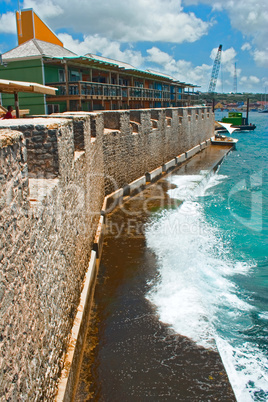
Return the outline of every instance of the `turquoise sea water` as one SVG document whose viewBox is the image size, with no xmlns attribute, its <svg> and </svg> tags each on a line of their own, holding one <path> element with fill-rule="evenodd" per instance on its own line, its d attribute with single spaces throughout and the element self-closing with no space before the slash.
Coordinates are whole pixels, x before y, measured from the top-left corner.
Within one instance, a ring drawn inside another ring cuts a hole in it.
<svg viewBox="0 0 268 402">
<path fill-rule="evenodd" d="M 172 326 L 176 332 L 190 338 L 200 345 L 206 348 L 218 349 L 237 398 L 239 402 L 268 401 L 268 353 L 267 349 L 268 337 L 268 136 L 267 132 L 268 114 L 251 113 L 249 121 L 257 125 L 255 132 L 233 133 L 233 137 L 239 139 L 236 151 L 232 151 L 224 160 L 217 172 L 209 175 L 202 170 L 199 175 L 180 176 L 175 174 L 168 178 L 176 187 L 169 192 L 170 197 L 183 201 L 179 208 L 164 211 L 155 215 L 146 228 L 146 242 L 158 258 L 159 278 L 152 286 L 147 295 L 148 300 L 155 305 L 161 321 Z"/>
</svg>

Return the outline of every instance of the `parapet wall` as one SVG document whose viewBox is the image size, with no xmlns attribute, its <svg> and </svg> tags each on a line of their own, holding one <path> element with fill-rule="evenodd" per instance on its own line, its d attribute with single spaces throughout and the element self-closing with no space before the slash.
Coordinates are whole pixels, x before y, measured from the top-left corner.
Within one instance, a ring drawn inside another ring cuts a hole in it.
<svg viewBox="0 0 268 402">
<path fill-rule="evenodd" d="M 55 395 L 58 380 L 80 296 L 84 276 L 89 259 L 104 197 L 112 192 L 163 164 L 183 152 L 211 137 L 214 129 L 214 117 L 208 108 L 166 109 L 122 111 L 97 113 L 73 113 L 29 119 L 7 120 L 0 121 L 0 146 L 1 168 L 0 175 L 1 197 L 0 201 L 1 219 L 1 248 L 0 252 L 1 274 L 0 301 L 1 305 L 0 372 L 0 400 L 52 400 Z"/>
<path fill-rule="evenodd" d="M 115 182 L 118 188 L 123 187 L 130 182 L 150 171 L 162 165 L 171 159 L 209 138 L 213 135 L 214 127 L 214 118 L 213 114 L 209 112 L 207 108 L 173 108 L 169 109 L 149 109 L 118 112 L 103 112 L 104 120 L 104 126 L 103 151 L 105 175 L 105 193 L 107 194 L 117 189 L 113 187 Z"/>
</svg>

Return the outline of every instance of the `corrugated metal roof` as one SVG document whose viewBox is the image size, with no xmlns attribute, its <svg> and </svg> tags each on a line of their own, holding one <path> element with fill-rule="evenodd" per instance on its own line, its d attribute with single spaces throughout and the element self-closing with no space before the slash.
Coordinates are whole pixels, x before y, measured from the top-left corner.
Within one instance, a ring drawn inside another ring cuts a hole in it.
<svg viewBox="0 0 268 402">
<path fill-rule="evenodd" d="M 119 61 L 112 59 L 97 55 L 89 53 L 88 53 L 84 56 L 90 58 L 90 59 L 94 59 L 98 61 L 105 62 L 110 64 L 114 64 L 122 68 L 128 69 L 132 69 L 135 70 L 136 68 L 129 64 L 124 62 Z"/>
<path fill-rule="evenodd" d="M 157 75 L 162 77 L 167 78 L 174 81 L 179 81 L 177 80 L 173 77 L 167 74 L 162 73 L 154 70 L 148 69 L 146 71 L 154 75 Z"/>
<path fill-rule="evenodd" d="M 58 45 L 42 41 L 36 39 L 32 39 L 19 46 L 3 54 L 2 57 L 3 61 L 11 61 L 12 59 L 27 58 L 46 56 L 49 57 L 74 57 L 78 55 Z"/>
</svg>

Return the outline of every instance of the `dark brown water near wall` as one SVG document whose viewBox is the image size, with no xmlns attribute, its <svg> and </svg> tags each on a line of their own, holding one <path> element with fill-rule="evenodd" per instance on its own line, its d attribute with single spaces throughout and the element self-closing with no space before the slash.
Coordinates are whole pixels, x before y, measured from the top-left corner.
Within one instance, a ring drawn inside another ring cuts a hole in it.
<svg viewBox="0 0 268 402">
<path fill-rule="evenodd" d="M 91 317 L 75 401 L 162 401 L 236 401 L 220 358 L 216 352 L 199 347 L 190 340 L 177 334 L 168 326 L 160 322 L 154 307 L 145 297 L 158 276 L 157 263 L 153 254 L 146 246 L 143 229 L 153 213 L 160 208 L 175 208 L 174 202 L 165 194 L 169 186 L 167 180 L 162 180 L 130 200 L 107 217 L 107 231 Z M 197 155 L 173 174 L 197 174 L 202 170 L 208 170 L 227 152 L 223 148 L 212 147 Z"/>
</svg>

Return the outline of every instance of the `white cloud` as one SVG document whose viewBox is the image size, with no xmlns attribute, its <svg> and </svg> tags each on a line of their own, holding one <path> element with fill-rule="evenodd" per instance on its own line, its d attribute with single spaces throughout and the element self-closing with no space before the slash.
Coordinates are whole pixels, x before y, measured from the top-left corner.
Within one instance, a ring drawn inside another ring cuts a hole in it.
<svg viewBox="0 0 268 402">
<path fill-rule="evenodd" d="M 170 75 L 179 80 L 183 82 L 188 82 L 196 84 L 202 86 L 203 91 L 207 89 L 211 67 L 205 64 L 198 66 L 194 67 L 192 63 L 188 61 L 184 60 L 177 60 L 167 53 L 162 51 L 156 47 L 151 47 L 153 48 L 147 50 L 148 57 L 146 59 L 147 63 L 151 64 L 152 63 L 158 65 L 158 70 L 162 72 Z"/>
<path fill-rule="evenodd" d="M 158 48 L 156 47 L 152 47 L 152 48 L 147 50 L 147 52 L 149 55 L 147 58 L 148 61 L 162 65 L 164 65 L 168 63 L 172 63 L 172 56 L 171 56 L 167 53 L 162 51 Z"/>
<path fill-rule="evenodd" d="M 264 28 L 267 32 L 267 24 L 268 16 L 267 1 L 265 0 L 217 0 L 213 2 L 210 0 L 195 0 L 195 4 L 207 4 L 211 6 L 215 10 L 226 10 L 234 27 L 240 30 L 246 34 L 250 33 L 254 35 Z M 183 0 L 183 3 L 187 5 L 193 4 L 193 1 L 189 0 Z"/>
<path fill-rule="evenodd" d="M 259 50 L 255 50 L 253 54 L 254 55 L 254 59 L 257 65 L 263 67 L 267 67 L 268 69 L 268 49 L 267 47 L 266 51 Z"/>
<path fill-rule="evenodd" d="M 15 16 L 13 12 L 8 12 L 5 14 L 0 15 L 0 32 L 3 33 L 7 33 L 16 34 L 16 27 Z"/>
<path fill-rule="evenodd" d="M 235 68 L 234 66 L 237 53 L 233 47 L 230 48 L 225 50 L 222 50 L 221 55 L 221 66 L 222 70 L 228 72 L 233 78 L 234 74 Z M 214 62 L 218 49 L 218 48 L 214 48 L 211 52 L 210 57 Z M 237 76 L 239 76 L 241 72 L 241 69 L 237 69 L 236 74 L 237 72 Z"/>
<path fill-rule="evenodd" d="M 244 43 L 241 47 L 241 49 L 242 51 L 251 50 L 252 46 L 251 47 L 250 43 L 246 42 L 248 43 Z"/>
<path fill-rule="evenodd" d="M 239 84 L 244 88 L 245 92 L 246 90 L 249 91 L 253 90 L 260 82 L 261 81 L 258 77 L 254 76 L 244 76 L 239 80 Z"/>
<path fill-rule="evenodd" d="M 201 86 L 201 91 L 207 91 L 211 77 L 212 65 L 203 64 L 195 67 L 191 62 L 184 60 L 177 60 L 171 55 L 162 51 L 157 47 L 153 47 L 147 50 L 148 57 L 147 55 L 146 62 L 150 65 L 152 62 L 151 68 L 155 69 L 168 74 L 181 81 L 193 83 Z M 221 91 L 222 89 L 225 91 L 229 91 L 233 89 L 233 84 L 235 68 L 234 65 L 236 54 L 235 50 L 232 47 L 222 52 L 222 58 L 221 71 L 218 77 L 216 90 Z M 248 77 L 244 76 L 239 80 L 242 70 L 237 67 L 236 72 L 239 83 L 245 92 L 255 90 L 258 85 L 262 81 L 257 77 L 252 75 Z M 211 59 L 214 61 L 218 49 L 216 48 L 211 51 Z"/>
<path fill-rule="evenodd" d="M 222 65 L 226 65 L 232 63 L 234 63 L 235 58 L 237 53 L 233 47 L 230 48 L 225 50 L 222 50 L 221 53 L 221 63 Z M 210 57 L 214 62 L 218 49 L 218 48 L 214 48 L 211 52 Z"/>
<path fill-rule="evenodd" d="M 247 82 L 254 83 L 252 84 L 257 84 L 261 81 L 260 80 L 259 78 L 255 76 L 251 76 L 247 77 L 248 76 L 244 76 L 242 77 L 241 77 L 240 81 L 244 83 Z"/>
<path fill-rule="evenodd" d="M 250 82 L 254 84 L 258 84 L 260 81 L 260 79 L 258 77 L 254 76 L 250 76 L 249 78 Z"/>
<path fill-rule="evenodd" d="M 116 41 L 111 41 L 106 38 L 98 36 L 100 35 L 85 36 L 82 42 L 76 39 L 73 39 L 71 35 L 67 34 L 59 34 L 58 37 L 63 43 L 66 48 L 80 55 L 83 55 L 87 53 L 100 54 L 105 57 L 111 58 L 116 60 L 123 61 L 127 62 L 135 66 L 139 66 L 143 63 L 143 58 L 141 52 L 130 49 L 129 48 L 123 51 L 120 48 L 121 44 Z"/>
<path fill-rule="evenodd" d="M 263 66 L 268 56 L 267 42 L 268 32 L 268 13 L 267 0 L 216 0 L 213 4 L 213 9 L 220 10 L 224 10 L 227 12 L 233 27 L 238 30 L 247 38 L 252 42 L 242 46 L 242 50 L 249 50 L 249 45 L 255 47 L 255 53 L 253 53 L 256 63 Z M 211 0 L 195 0 L 195 4 L 207 4 L 212 6 Z M 193 0 L 183 0 L 185 4 L 192 4 Z"/>
<path fill-rule="evenodd" d="M 264 88 L 268 87 L 268 77 L 264 77 L 262 78 L 262 82 L 263 88 Z"/>
<path fill-rule="evenodd" d="M 24 0 L 23 4 L 23 8 L 27 9 L 28 8 L 33 8 L 36 13 L 41 17 L 44 19 L 57 17 L 63 14 L 65 12 L 64 11 L 58 3 L 57 5 L 57 1 L 52 2 L 51 0 L 37 1 L 39 0 Z"/>
<path fill-rule="evenodd" d="M 152 41 L 158 41 L 178 43 L 187 42 L 193 42 L 199 39 L 207 33 L 211 24 L 197 17 L 192 13 L 185 13 L 182 8 L 180 0 L 112 0 L 103 0 L 98 2 L 94 0 L 82 0 L 78 3 L 74 4 L 73 0 L 54 0 L 53 4 L 50 0 L 24 0 L 23 7 L 32 7 L 37 10 L 41 17 L 46 17 L 48 24 L 54 29 L 61 29 L 67 27 L 71 29 L 75 32 L 79 32 L 85 35 L 93 35 L 98 34 L 111 40 L 123 42 Z"/>
</svg>

